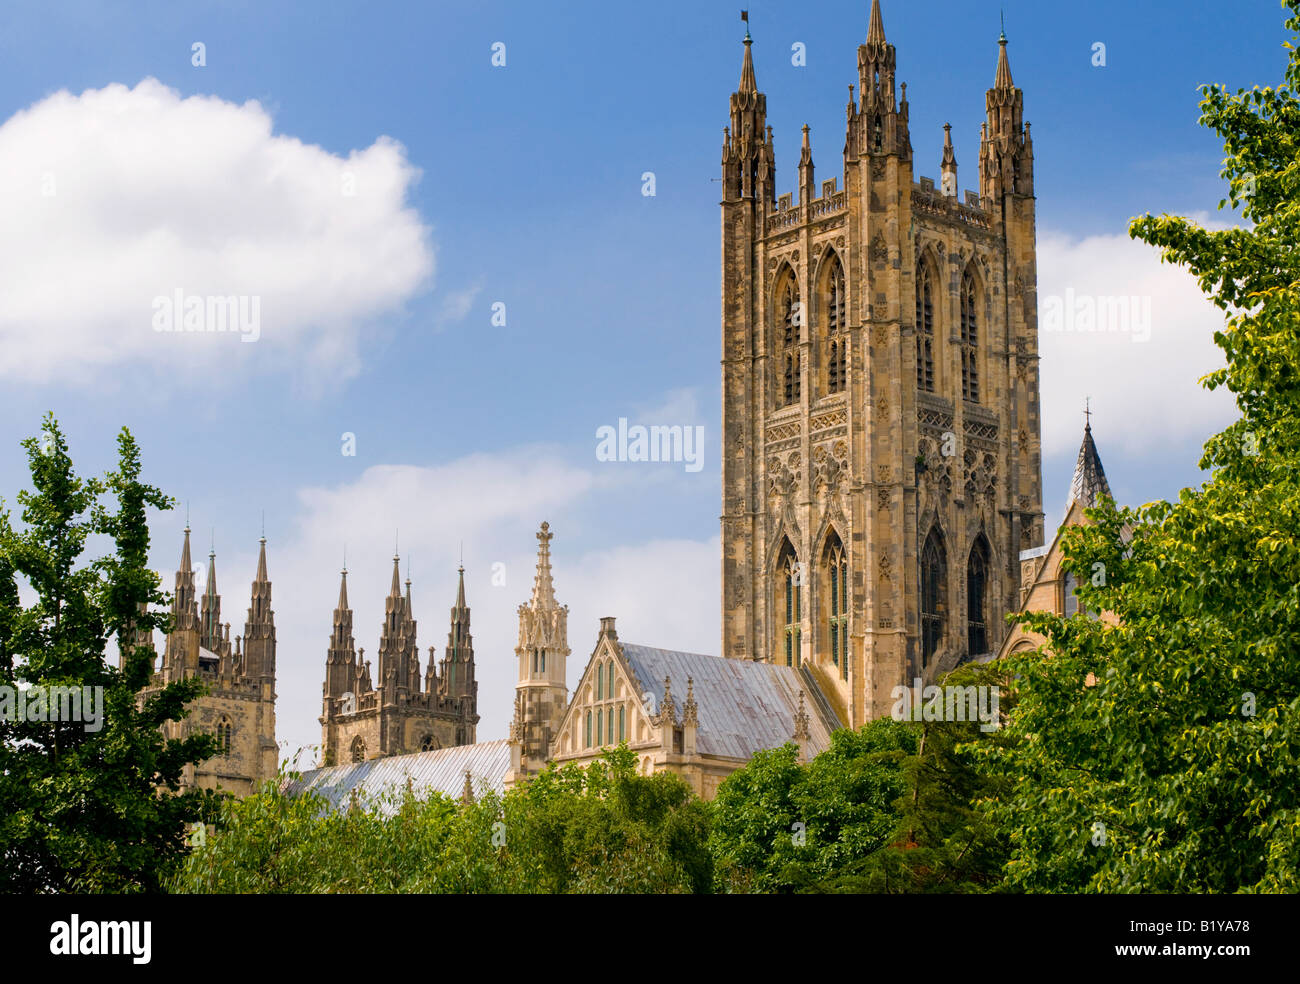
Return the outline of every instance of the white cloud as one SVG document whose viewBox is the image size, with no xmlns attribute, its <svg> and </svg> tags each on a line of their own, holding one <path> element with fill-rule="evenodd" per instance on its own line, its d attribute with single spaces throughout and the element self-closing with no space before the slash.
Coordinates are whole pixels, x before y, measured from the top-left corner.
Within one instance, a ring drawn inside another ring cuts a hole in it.
<svg viewBox="0 0 1300 984">
<path fill-rule="evenodd" d="M 5 233 L 0 239 L 0 376 L 41 382 L 112 378 L 105 369 L 147 363 L 162 381 L 202 369 L 210 380 L 215 366 L 296 370 L 307 383 L 321 371 L 350 374 L 356 371 L 358 338 L 378 317 L 399 309 L 433 274 L 433 254 L 428 230 L 406 199 L 419 174 L 400 144 L 385 137 L 345 158 L 288 136 L 272 134 L 272 118 L 256 100 L 238 106 L 215 97 L 184 97 L 152 78 L 130 89 L 118 83 L 77 95 L 61 90 L 0 125 L 0 155 L 6 180 L 0 186 Z M 238 334 L 154 331 L 155 297 L 172 297 L 178 288 L 186 295 L 260 297 L 259 340 L 245 345 Z"/>
<path fill-rule="evenodd" d="M 475 454 L 441 466 L 372 466 L 350 484 L 301 491 L 302 513 L 292 533 L 267 545 L 278 637 L 277 731 L 287 754 L 318 743 L 321 688 L 344 547 L 347 543 L 349 599 L 354 612 L 354 637 L 374 667 L 383 615 L 383 602 L 391 583 L 394 528 L 399 527 L 403 582 L 409 558 L 423 672 L 432 644 L 443 657 L 462 541 L 479 685 L 480 741 L 504 737 L 512 711 L 516 673 L 517 609 L 531 594 L 536 555 L 535 531 L 544 518 L 553 525 L 553 569 L 558 600 L 569 606 L 570 684 L 575 682 L 597 638 L 600 616 L 616 615 L 622 638 L 657 646 L 716 653 L 720 628 L 718 609 L 718 539 L 620 543 L 579 553 L 573 545 L 590 535 L 586 519 L 601 496 L 618 495 L 618 485 L 601 481 L 592 471 L 564 464 L 549 447 L 529 447 L 499 454 Z M 235 635 L 240 631 L 256 552 L 217 557 L 223 604 Z M 160 542 L 168 586 L 178 543 Z"/>
<path fill-rule="evenodd" d="M 1222 353 L 1213 342 L 1213 332 L 1223 325 L 1225 316 L 1202 295 L 1193 276 L 1181 267 L 1160 263 L 1158 251 L 1123 234 L 1073 239 L 1051 232 L 1040 235 L 1038 246 L 1040 343 L 1044 451 L 1049 454 L 1078 450 L 1085 397 L 1091 397 L 1095 425 L 1108 449 L 1136 453 L 1188 442 L 1197 445 L 1237 415 L 1229 393 L 1208 393 L 1197 383 L 1200 377 L 1223 365 Z M 1144 331 L 1052 331 L 1051 319 L 1068 307 L 1078 308 L 1082 298 L 1139 298 L 1133 312 L 1142 317 L 1141 298 L 1149 298 L 1149 339 L 1140 341 Z M 1195 219 L 1211 228 L 1224 228 L 1198 215 Z"/>
</svg>

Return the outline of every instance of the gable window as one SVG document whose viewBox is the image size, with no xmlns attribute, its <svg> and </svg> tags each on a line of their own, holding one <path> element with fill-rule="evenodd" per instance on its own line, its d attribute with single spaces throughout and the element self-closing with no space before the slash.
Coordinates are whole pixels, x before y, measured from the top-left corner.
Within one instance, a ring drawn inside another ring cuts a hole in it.
<svg viewBox="0 0 1300 984">
<path fill-rule="evenodd" d="M 1077 577 L 1071 572 L 1067 571 L 1064 575 L 1064 583 L 1063 587 L 1064 595 L 1064 617 L 1071 617 L 1079 612 L 1081 607 L 1077 593 L 1078 585 Z"/>
</svg>

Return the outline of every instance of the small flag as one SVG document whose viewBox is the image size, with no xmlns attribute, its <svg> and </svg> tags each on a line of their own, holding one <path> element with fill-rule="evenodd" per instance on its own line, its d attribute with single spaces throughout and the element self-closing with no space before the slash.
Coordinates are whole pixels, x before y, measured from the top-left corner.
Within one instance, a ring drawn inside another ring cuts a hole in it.
<svg viewBox="0 0 1300 984">
<path fill-rule="evenodd" d="M 741 15 L 742 21 L 748 23 L 748 10 L 742 10 Z"/>
</svg>

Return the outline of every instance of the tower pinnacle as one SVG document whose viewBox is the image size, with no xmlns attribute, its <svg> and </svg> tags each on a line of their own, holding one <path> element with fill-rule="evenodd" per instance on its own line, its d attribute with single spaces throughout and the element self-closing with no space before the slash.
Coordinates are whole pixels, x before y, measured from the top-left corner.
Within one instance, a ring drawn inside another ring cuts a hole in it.
<svg viewBox="0 0 1300 984">
<path fill-rule="evenodd" d="M 879 0 L 873 0 L 871 10 L 867 42 L 884 45 L 886 41 Z"/>
<path fill-rule="evenodd" d="M 549 609 L 555 607 L 556 603 L 554 592 L 549 552 L 549 545 L 553 537 L 549 527 L 549 523 L 544 521 L 536 535 L 538 542 L 538 556 L 533 590 L 530 604 L 533 609 Z"/>
<path fill-rule="evenodd" d="M 1004 89 L 1008 90 L 1014 87 L 1008 61 L 1007 50 L 1007 38 L 1003 33 L 999 40 L 999 55 L 994 84 L 994 89 Z"/>
</svg>

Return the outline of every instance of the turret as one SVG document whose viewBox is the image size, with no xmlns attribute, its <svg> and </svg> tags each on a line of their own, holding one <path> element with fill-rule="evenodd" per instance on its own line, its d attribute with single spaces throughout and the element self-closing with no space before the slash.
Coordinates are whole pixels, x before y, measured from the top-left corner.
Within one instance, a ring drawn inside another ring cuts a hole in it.
<svg viewBox="0 0 1300 984">
<path fill-rule="evenodd" d="M 470 610 L 466 603 L 464 580 L 464 567 L 458 569 L 458 590 L 455 604 L 451 609 L 449 634 L 440 674 L 444 695 L 456 699 L 464 698 L 476 700 L 477 686 L 474 674 L 473 642 L 470 627 Z"/>
<path fill-rule="evenodd" d="M 512 740 L 521 746 L 521 758 L 524 770 L 530 772 L 539 770 L 551 754 L 551 743 L 558 731 L 567 703 L 567 658 L 570 652 L 567 642 L 567 606 L 560 606 L 555 597 L 549 549 L 553 535 L 547 522 L 543 522 L 537 535 L 538 553 L 533 589 L 529 602 L 519 607 L 519 633 L 516 649 L 518 677 L 515 720 L 512 726 Z"/>
<path fill-rule="evenodd" d="M 417 626 L 410 610 L 410 590 L 408 578 L 407 595 L 403 597 L 400 573 L 400 557 L 395 554 L 393 560 L 394 565 L 389 596 L 385 600 L 385 613 L 380 643 L 376 682 L 390 704 L 396 700 L 398 692 L 409 693 L 412 679 L 418 680 L 418 649 L 416 643 Z"/>
<path fill-rule="evenodd" d="M 895 82 L 896 68 L 896 48 L 886 40 L 879 0 L 873 0 L 867 39 L 858 49 L 859 89 L 857 106 L 850 103 L 847 123 L 846 158 L 851 160 L 863 155 L 887 154 L 910 160 L 911 147 L 908 126 L 908 108 L 905 83 L 901 87 L 901 99 L 897 98 Z"/>
<path fill-rule="evenodd" d="M 806 123 L 802 129 L 802 138 L 801 153 L 799 165 L 799 204 L 806 206 L 817 197 L 815 192 L 814 169 L 809 137 L 809 127 Z"/>
<path fill-rule="evenodd" d="M 725 129 L 722 158 L 724 200 L 747 200 L 772 205 L 775 201 L 775 169 L 770 127 L 766 123 L 766 96 L 757 89 L 751 49 L 753 43 L 747 28 L 744 40 L 744 53 L 740 83 L 730 99 L 730 125 Z"/>
<path fill-rule="evenodd" d="M 990 201 L 996 201 L 1009 194 L 1033 196 L 1033 163 L 1032 146 L 1027 125 L 1023 123 L 1023 92 L 1013 84 L 1007 53 L 1007 40 L 1004 33 L 999 40 L 999 52 L 994 84 L 986 93 L 987 118 L 981 129 L 980 174 L 980 196 Z"/>
<path fill-rule="evenodd" d="M 250 603 L 243 638 L 243 671 L 246 678 L 274 683 L 276 671 L 276 637 L 273 611 L 271 607 L 272 586 L 267 574 L 266 549 L 266 540 L 264 536 L 259 539 L 259 558 L 256 576 L 251 586 Z"/>
<path fill-rule="evenodd" d="M 345 567 L 341 573 L 341 581 L 338 601 L 333 614 L 333 628 L 328 649 L 324 695 L 328 699 L 340 698 L 344 693 L 357 693 L 357 659 L 353 634 L 353 613 L 349 605 L 347 590 L 347 571 Z"/>
<path fill-rule="evenodd" d="M 951 125 L 945 122 L 944 127 L 945 134 L 943 152 L 941 163 L 941 192 L 944 196 L 956 199 L 958 195 L 957 164 L 951 137 Z"/>
<path fill-rule="evenodd" d="M 187 523 L 184 533 L 182 552 L 175 579 L 171 611 L 171 629 L 166 638 L 164 661 L 164 673 L 168 681 L 173 681 L 198 672 L 198 653 L 200 637 L 200 623 L 190 551 L 190 529 Z"/>
</svg>

